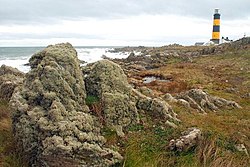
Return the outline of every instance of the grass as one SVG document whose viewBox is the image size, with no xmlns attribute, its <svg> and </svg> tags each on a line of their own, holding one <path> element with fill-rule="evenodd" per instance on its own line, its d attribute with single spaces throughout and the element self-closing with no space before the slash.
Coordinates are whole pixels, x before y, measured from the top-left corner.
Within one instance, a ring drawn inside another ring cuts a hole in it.
<svg viewBox="0 0 250 167">
<path fill-rule="evenodd" d="M 6 101 L 2 100 L 0 100 L 0 166 L 5 167 L 27 167 L 27 166 L 18 152 L 16 152 L 15 143 L 13 135 L 11 129 L 11 121 L 10 114 L 11 114 L 10 110 Z"/>
<path fill-rule="evenodd" d="M 98 97 L 90 95 L 86 97 L 85 101 L 87 105 L 91 105 L 99 102 L 100 101 Z"/>
<path fill-rule="evenodd" d="M 103 113 L 103 105 L 101 101 L 98 97 L 90 95 L 86 97 L 85 101 L 89 108 L 92 113 L 98 118 L 100 123 L 104 125 L 105 123 L 105 119 Z"/>
<path fill-rule="evenodd" d="M 196 111 L 179 106 L 175 104 L 171 104 L 174 110 L 182 122 L 177 129 L 172 130 L 168 133 L 156 133 L 155 129 L 149 128 L 139 132 L 132 132 L 129 137 L 128 144 L 126 148 L 126 154 L 123 166 L 132 167 L 142 166 L 149 167 L 239 167 L 246 167 L 250 166 L 250 158 L 244 153 L 237 151 L 235 147 L 236 144 L 244 144 L 250 153 L 250 99 L 243 98 L 243 95 L 250 92 L 250 50 L 237 51 L 233 51 L 219 55 L 194 58 L 193 63 L 173 60 L 169 62 L 166 66 L 148 71 L 143 71 L 139 76 L 144 75 L 148 73 L 155 76 L 171 76 L 175 82 L 179 83 L 184 82 L 187 86 L 181 90 L 193 88 L 201 88 L 211 94 L 217 96 L 230 100 L 234 100 L 242 106 L 242 109 L 223 108 L 216 112 L 208 112 L 206 115 L 197 113 Z M 203 133 L 203 137 L 198 146 L 187 152 L 181 153 L 172 152 L 167 149 L 168 142 L 189 127 L 197 127 L 201 129 Z M 154 82 L 154 85 L 146 85 L 154 91 L 159 91 L 163 94 L 170 89 L 165 85 L 160 85 Z M 179 92 L 178 84 L 175 84 L 176 88 L 170 93 L 174 94 Z M 228 92 L 227 88 L 233 88 L 234 92 Z"/>
<path fill-rule="evenodd" d="M 129 134 L 126 149 L 126 154 L 125 156 L 126 158 L 124 162 L 124 166 L 135 167 L 139 167 L 156 166 L 161 162 L 162 156 L 163 155 L 165 154 L 166 150 L 166 146 L 168 141 L 174 132 L 174 129 L 170 128 L 166 128 L 166 129 L 159 126 L 155 126 L 155 127 L 144 129 L 144 131 L 139 131 Z"/>
<path fill-rule="evenodd" d="M 159 83 L 155 82 L 146 86 L 162 94 L 169 92 L 175 94 L 193 88 L 201 88 L 213 95 L 236 101 L 242 106 L 242 109 L 223 108 L 216 112 L 208 112 L 206 115 L 198 113 L 194 110 L 185 108 L 176 104 L 171 104 L 178 117 L 183 122 L 175 129 L 159 123 L 162 121 L 153 121 L 148 118 L 140 125 L 134 125 L 126 129 L 127 132 L 125 137 L 121 138 L 117 136 L 116 132 L 106 127 L 102 131 L 103 135 L 107 140 L 107 145 L 116 149 L 124 155 L 124 161 L 120 166 L 127 167 L 246 167 L 250 166 L 250 158 L 244 153 L 236 151 L 235 144 L 244 144 L 250 153 L 250 98 L 243 98 L 243 95 L 250 92 L 250 50 L 236 51 L 233 50 L 229 53 L 224 53 L 220 55 L 194 58 L 192 63 L 183 61 L 177 58 L 169 61 L 167 65 L 160 68 L 148 71 L 144 71 L 138 74 L 139 77 L 149 75 L 165 77 L 170 77 L 174 82 L 166 83 Z M 23 167 L 27 166 L 22 160 L 21 156 L 15 152 L 15 145 L 11 129 L 10 110 L 6 101 L 0 101 L 0 166 L 9 167 Z M 202 130 L 203 136 L 196 147 L 194 147 L 186 152 L 173 152 L 168 149 L 169 140 L 180 137 L 182 131 L 190 127 L 197 127 Z M 86 103 L 92 112 L 103 122 L 102 108 L 102 104 L 98 98 L 93 96 L 87 96 Z M 231 87 L 236 91 L 230 92 L 226 91 Z"/>
</svg>

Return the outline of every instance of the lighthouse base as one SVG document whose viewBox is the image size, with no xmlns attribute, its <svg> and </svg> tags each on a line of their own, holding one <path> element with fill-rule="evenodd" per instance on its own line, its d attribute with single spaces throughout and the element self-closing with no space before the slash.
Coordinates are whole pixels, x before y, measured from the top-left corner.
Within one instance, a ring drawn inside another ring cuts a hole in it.
<svg viewBox="0 0 250 167">
<path fill-rule="evenodd" d="M 209 40 L 215 43 L 213 44 L 219 44 L 220 43 L 220 39 L 211 39 Z"/>
</svg>

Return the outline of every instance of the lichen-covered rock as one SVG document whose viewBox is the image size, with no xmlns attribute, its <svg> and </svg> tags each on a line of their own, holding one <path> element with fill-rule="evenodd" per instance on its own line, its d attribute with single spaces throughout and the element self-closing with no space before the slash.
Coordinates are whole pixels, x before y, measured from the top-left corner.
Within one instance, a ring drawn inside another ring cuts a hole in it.
<svg viewBox="0 0 250 167">
<path fill-rule="evenodd" d="M 118 136 L 124 136 L 124 134 L 122 130 L 123 128 L 133 124 L 139 123 L 139 118 L 135 104 L 130 98 L 128 95 L 126 95 L 119 93 L 109 93 L 105 92 L 103 95 L 104 108 L 103 108 L 106 124 L 109 127 L 116 130 Z"/>
<path fill-rule="evenodd" d="M 163 100 L 159 98 L 153 98 L 146 97 L 148 98 L 143 98 L 138 101 L 137 104 L 137 108 L 142 110 L 146 111 L 146 115 L 147 114 L 153 118 L 155 118 L 163 121 L 167 121 L 180 122 L 180 121 L 177 117 L 177 115 L 173 110 L 171 106 L 166 102 Z"/>
<path fill-rule="evenodd" d="M 13 93 L 15 88 L 20 85 L 22 84 L 23 80 L 25 74 L 14 68 L 4 65 L 3 64 L 0 68 L 0 98 L 9 101 Z"/>
<path fill-rule="evenodd" d="M 161 121 L 166 123 L 167 125 L 171 125 L 172 127 L 176 127 L 175 123 L 173 122 L 180 122 L 180 121 L 177 117 L 177 115 L 173 110 L 172 108 L 167 102 L 160 98 L 151 98 L 149 97 L 144 95 L 138 91 L 134 89 L 133 90 L 133 95 L 136 99 L 137 103 L 136 104 L 137 109 L 143 111 L 153 119 L 161 120 Z"/>
<path fill-rule="evenodd" d="M 101 60 L 94 64 L 91 69 L 85 80 L 87 94 L 90 96 L 95 96 L 102 101 L 103 107 L 103 113 L 105 122 L 108 127 L 115 130 L 119 136 L 124 136 L 123 128 L 128 126 L 139 122 L 139 114 L 138 116 L 136 105 L 131 96 L 132 87 L 128 83 L 127 78 L 120 66 L 108 60 Z"/>
<path fill-rule="evenodd" d="M 30 60 L 31 71 L 27 73 L 23 86 L 15 90 L 12 97 L 11 104 L 14 110 L 13 119 L 13 131 L 18 144 L 20 145 L 24 154 L 29 161 L 30 166 L 109 166 L 121 161 L 123 157 L 117 152 L 105 147 L 105 138 L 100 133 L 100 125 L 95 117 L 89 113 L 89 110 L 85 102 L 86 95 L 84 83 L 76 51 L 69 43 L 64 44 L 58 44 L 53 46 L 49 46 L 42 51 L 32 56 Z"/>
<path fill-rule="evenodd" d="M 179 103 L 183 103 L 185 106 L 189 106 L 185 103 L 188 102 L 190 106 L 190 107 L 196 109 L 201 112 L 205 113 L 206 110 L 210 110 L 215 111 L 220 109 L 218 108 L 227 107 L 241 108 L 239 104 L 233 101 L 229 101 L 225 99 L 218 97 L 210 95 L 200 89 L 192 89 L 184 93 L 178 94 L 176 98 L 179 101 L 182 99 L 186 101 L 187 102 L 181 102 Z"/>
<path fill-rule="evenodd" d="M 235 145 L 236 150 L 240 152 L 244 152 L 249 158 L 249 154 L 247 150 L 247 149 L 244 144 L 239 144 Z"/>
<path fill-rule="evenodd" d="M 201 139 L 202 134 L 200 129 L 195 128 L 191 128 L 181 134 L 183 135 L 178 139 L 172 139 L 169 144 L 169 149 L 173 151 L 187 151 L 191 148 L 197 145 L 198 143 Z"/>
<path fill-rule="evenodd" d="M 124 136 L 123 129 L 131 125 L 139 123 L 139 112 L 147 115 L 156 120 L 160 120 L 170 126 L 176 127 L 175 122 L 181 121 L 176 117 L 177 115 L 173 110 L 169 104 L 165 101 L 159 98 L 151 98 L 132 88 L 128 83 L 127 78 L 120 66 L 108 60 L 102 60 L 92 65 L 91 69 L 85 67 L 86 71 L 83 71 L 83 73 L 87 74 L 85 81 L 87 94 L 90 96 L 95 96 L 100 99 L 103 106 L 103 115 L 106 125 L 116 131 L 119 136 Z"/>
<path fill-rule="evenodd" d="M 128 84 L 127 77 L 124 73 L 120 66 L 108 60 L 102 60 L 97 62 L 92 66 L 90 74 L 85 78 L 85 82 L 87 93 L 88 95 L 92 95 L 97 97 L 102 98 L 103 93 L 107 92 L 110 93 L 114 93 L 129 94 L 131 91 L 132 87 Z"/>
<path fill-rule="evenodd" d="M 176 104 L 177 101 L 178 100 L 174 98 L 170 93 L 166 93 L 163 97 L 164 100 L 168 102 L 175 102 Z"/>
<path fill-rule="evenodd" d="M 143 94 L 147 96 L 151 97 L 155 96 L 153 90 L 150 89 L 144 86 L 137 89 Z"/>
</svg>

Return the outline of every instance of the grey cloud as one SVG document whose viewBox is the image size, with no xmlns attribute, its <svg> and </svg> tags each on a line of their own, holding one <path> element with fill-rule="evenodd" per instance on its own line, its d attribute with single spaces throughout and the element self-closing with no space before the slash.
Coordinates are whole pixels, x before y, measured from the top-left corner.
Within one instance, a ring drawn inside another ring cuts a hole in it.
<svg viewBox="0 0 250 167">
<path fill-rule="evenodd" d="M 250 5 L 250 0 L 239 0 L 237 1 L 229 0 L 189 0 L 122 0 L 0 0 L 0 24 L 12 24 L 43 23 L 51 23 L 56 22 L 62 19 L 77 19 L 83 17 L 89 17 L 99 19 L 106 19 L 119 18 L 143 14 L 174 14 L 201 18 L 210 19 L 213 12 L 213 9 L 217 7 L 221 9 L 223 19 L 227 20 L 248 17 L 250 16 L 250 11 L 248 8 Z"/>
</svg>

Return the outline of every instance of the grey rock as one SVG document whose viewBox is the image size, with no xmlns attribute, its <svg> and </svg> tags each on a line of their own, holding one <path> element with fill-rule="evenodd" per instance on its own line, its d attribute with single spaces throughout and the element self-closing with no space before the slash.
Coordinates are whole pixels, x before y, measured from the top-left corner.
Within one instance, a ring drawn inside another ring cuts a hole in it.
<svg viewBox="0 0 250 167">
<path fill-rule="evenodd" d="M 26 75 L 15 68 L 10 67 L 5 65 L 2 65 L 0 68 L 0 98 L 9 101 L 13 93 L 15 88 L 23 83 L 24 75 Z"/>
<path fill-rule="evenodd" d="M 191 128 L 184 132 L 183 132 L 181 137 L 177 139 L 172 139 L 169 144 L 169 149 L 173 151 L 177 151 L 181 152 L 183 151 L 187 151 L 191 148 L 197 145 L 200 140 L 201 140 L 202 134 L 200 129 L 195 128 Z"/>
<path fill-rule="evenodd" d="M 153 90 L 150 89 L 144 86 L 137 89 L 143 94 L 150 97 L 155 96 Z"/>
<path fill-rule="evenodd" d="M 124 73 L 120 66 L 108 60 L 102 60 L 95 63 L 91 68 L 89 73 L 85 79 L 86 88 L 88 96 L 94 96 L 101 100 L 103 107 L 103 114 L 106 126 L 116 131 L 119 136 L 124 136 L 123 129 L 130 125 L 135 124 L 139 122 L 139 116 L 137 110 L 136 105 L 131 95 L 132 87 L 128 84 L 127 77 Z"/>
<path fill-rule="evenodd" d="M 159 119 L 165 121 L 171 121 L 174 125 L 174 122 L 180 122 L 180 121 L 177 117 L 177 115 L 173 110 L 171 106 L 165 101 L 159 98 L 154 98 L 154 99 L 147 97 L 139 99 L 137 103 L 137 107 L 138 109 L 146 111 L 146 115 L 147 114 L 153 118 Z"/>
<path fill-rule="evenodd" d="M 102 60 L 97 62 L 91 67 L 91 69 L 90 74 L 85 78 L 85 82 L 87 93 L 88 95 L 92 95 L 97 97 L 100 99 L 102 98 L 102 94 L 105 92 L 114 93 L 129 94 L 131 91 L 132 87 L 128 84 L 127 77 L 124 73 L 120 66 L 108 60 Z"/>
<path fill-rule="evenodd" d="M 131 100 L 129 96 L 119 93 L 109 93 L 105 92 L 102 99 L 104 105 L 103 107 L 105 120 L 107 126 L 115 130 L 116 130 L 117 134 L 122 137 L 124 136 L 122 129 L 131 125 L 139 123 L 139 117 L 135 103 Z"/>
<path fill-rule="evenodd" d="M 42 51 L 32 56 L 29 62 L 31 67 L 31 71 L 27 73 L 23 85 L 15 90 L 10 103 L 13 109 L 13 129 L 14 135 L 23 153 L 31 166 L 111 166 L 121 161 L 122 157 L 119 153 L 105 146 L 105 138 L 101 135 L 100 130 L 101 126 L 97 120 L 97 118 L 89 113 L 89 109 L 85 103 L 86 93 L 82 73 L 80 69 L 79 61 L 77 58 L 77 53 L 70 43 L 58 44 L 53 46 L 49 46 Z"/>
<path fill-rule="evenodd" d="M 138 111 L 149 116 L 154 120 L 160 121 L 165 123 L 167 125 L 174 127 L 178 126 L 174 123 L 181 122 L 177 117 L 177 115 L 173 110 L 172 108 L 167 102 L 160 98 L 152 98 L 145 95 L 135 89 L 133 89 L 132 92 L 132 96 L 136 97 L 135 98 L 136 104 Z"/>
<path fill-rule="evenodd" d="M 248 157 L 249 155 L 249 154 L 244 144 L 237 144 L 236 146 L 235 144 L 235 148 L 240 152 L 244 152 Z"/>
<path fill-rule="evenodd" d="M 177 103 L 187 108 L 190 108 L 190 104 L 185 100 L 183 99 L 179 99 L 178 98 Z"/>
<path fill-rule="evenodd" d="M 163 99 L 169 102 L 173 102 L 176 103 L 177 101 L 178 100 L 174 98 L 170 93 L 166 93 L 163 97 Z"/>
<path fill-rule="evenodd" d="M 160 119 L 168 125 L 177 126 L 173 123 L 181 121 L 177 118 L 177 114 L 173 110 L 169 104 L 165 101 L 159 98 L 151 98 L 145 95 L 152 96 L 144 91 L 149 92 L 151 91 L 142 87 L 142 90 L 146 95 L 143 94 L 137 90 L 133 89 L 128 83 L 127 78 L 120 66 L 108 60 L 101 60 L 92 65 L 90 68 L 84 68 L 82 72 L 85 73 L 84 69 L 87 69 L 89 73 L 86 77 L 85 80 L 87 94 L 90 96 L 96 96 L 101 102 L 103 106 L 102 111 L 106 126 L 116 131 L 119 136 L 124 136 L 124 129 L 132 125 L 139 123 L 139 112 L 145 113 L 154 119 Z"/>
<path fill-rule="evenodd" d="M 176 96 L 176 100 L 177 98 L 180 102 L 180 99 L 182 99 L 188 102 L 191 108 L 197 109 L 200 112 L 206 113 L 206 110 L 216 111 L 223 107 L 230 107 L 237 108 L 241 108 L 241 106 L 237 103 L 233 101 L 229 101 L 225 99 L 218 97 L 210 95 L 200 89 L 192 89 L 188 91 L 180 94 Z"/>
<path fill-rule="evenodd" d="M 127 58 L 128 61 L 133 61 L 137 58 L 136 57 L 134 52 L 131 52 L 129 56 Z"/>
</svg>

